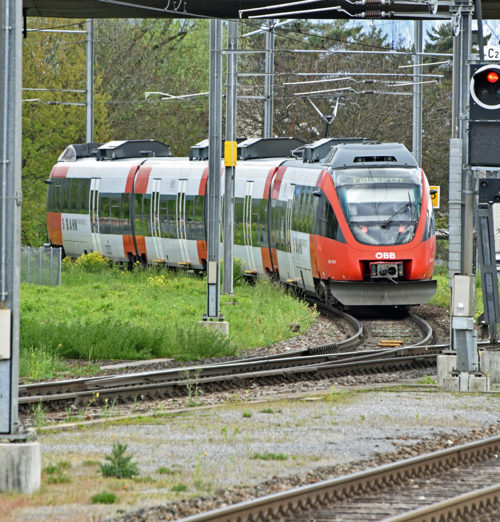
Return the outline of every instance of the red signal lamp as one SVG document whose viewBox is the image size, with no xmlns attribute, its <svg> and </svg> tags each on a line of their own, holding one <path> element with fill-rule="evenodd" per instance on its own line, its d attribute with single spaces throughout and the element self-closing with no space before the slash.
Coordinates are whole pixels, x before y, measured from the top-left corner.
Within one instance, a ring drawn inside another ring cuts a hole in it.
<svg viewBox="0 0 500 522">
<path fill-rule="evenodd" d="M 488 82 L 492 83 L 496 83 L 499 81 L 500 77 L 498 73 L 493 71 L 492 71 L 487 74 L 487 78 Z"/>
</svg>

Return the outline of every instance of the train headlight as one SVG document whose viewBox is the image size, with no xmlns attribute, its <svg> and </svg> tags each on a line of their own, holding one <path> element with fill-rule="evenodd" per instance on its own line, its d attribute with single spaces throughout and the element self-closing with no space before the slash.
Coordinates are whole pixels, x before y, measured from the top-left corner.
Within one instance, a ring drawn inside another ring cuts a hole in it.
<svg viewBox="0 0 500 522">
<path fill-rule="evenodd" d="M 372 279 L 392 279 L 401 278 L 403 275 L 403 262 L 386 263 L 374 262 L 370 264 L 370 275 Z"/>
</svg>

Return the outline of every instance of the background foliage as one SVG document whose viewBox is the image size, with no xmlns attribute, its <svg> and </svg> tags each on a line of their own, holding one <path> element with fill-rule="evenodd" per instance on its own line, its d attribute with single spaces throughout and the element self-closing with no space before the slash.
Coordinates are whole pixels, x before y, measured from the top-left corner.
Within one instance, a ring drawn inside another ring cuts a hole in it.
<svg viewBox="0 0 500 522">
<path fill-rule="evenodd" d="M 208 136 L 208 96 L 203 96 L 182 101 L 161 101 L 157 95 L 146 100 L 145 93 L 156 91 L 175 95 L 208 92 L 208 20 L 139 20 L 95 20 L 95 141 L 105 142 L 114 139 L 156 138 L 169 144 L 175 155 L 186 155 L 191 145 Z M 298 77 L 297 73 L 343 72 L 346 77 L 353 73 L 409 71 L 398 66 L 411 64 L 411 55 L 391 53 L 366 55 L 338 52 L 347 50 L 410 51 L 410 44 L 396 38 L 392 41 L 373 24 L 354 26 L 338 19 L 328 23 L 300 21 L 276 28 L 274 133 L 278 136 L 296 136 L 308 142 L 323 136 L 324 124 L 308 103 L 294 93 L 331 88 L 333 84 L 283 85 L 318 76 Z M 84 94 L 25 90 L 23 96 L 26 101 L 23 105 L 23 210 L 22 237 L 25 244 L 38 245 L 46 241 L 44 213 L 47 177 L 58 156 L 68 144 L 85 142 L 85 107 L 61 105 L 63 101 L 84 101 Z M 362 76 L 352 76 L 350 80 L 335 83 L 336 88 L 350 88 L 343 91 L 337 117 L 331 128 L 331 136 L 362 136 L 383 141 L 402 141 L 411 151 L 412 141 L 412 97 L 361 93 L 367 91 L 391 91 L 412 89 L 380 84 L 366 84 Z M 25 89 L 85 89 L 85 34 L 29 32 L 23 47 L 23 84 Z M 425 67 L 425 72 L 444 75 L 440 83 L 424 85 L 423 166 L 432 184 L 441 184 L 443 197 L 442 208 L 447 208 L 448 140 L 450 136 L 451 101 L 451 79 L 449 63 Z M 258 100 L 242 100 L 238 103 L 238 136 L 261 137 L 263 125 L 263 103 Z M 449 25 L 444 24 L 428 33 L 428 50 L 451 53 L 452 43 Z M 84 29 L 84 21 L 29 18 L 29 29 L 39 28 Z M 264 95 L 264 76 L 239 77 L 238 95 Z M 239 72 L 263 73 L 264 69 L 264 53 L 241 54 Z M 254 35 L 240 38 L 239 47 L 245 49 L 263 49 L 264 33 Z M 333 94 L 314 100 L 324 114 L 332 113 Z M 262 23 L 246 21 L 240 24 L 240 35 L 256 30 Z M 319 50 L 325 51 L 301 53 L 296 50 Z"/>
</svg>

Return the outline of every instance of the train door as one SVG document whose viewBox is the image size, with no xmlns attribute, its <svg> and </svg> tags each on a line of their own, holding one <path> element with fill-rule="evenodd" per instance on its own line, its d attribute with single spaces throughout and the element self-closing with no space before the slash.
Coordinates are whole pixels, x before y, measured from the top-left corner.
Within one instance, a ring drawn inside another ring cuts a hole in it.
<svg viewBox="0 0 500 522">
<path fill-rule="evenodd" d="M 247 270 L 254 272 L 256 271 L 256 266 L 252 238 L 252 201 L 253 181 L 246 181 L 245 195 L 243 205 L 243 236 L 246 256 Z"/>
<path fill-rule="evenodd" d="M 190 260 L 186 230 L 186 199 L 187 179 L 179 179 L 178 184 L 176 202 L 176 225 L 177 237 L 179 245 L 180 255 L 180 259 L 179 264 L 184 265 L 191 265 Z"/>
<path fill-rule="evenodd" d="M 92 250 L 95 251 L 102 252 L 99 227 L 99 194 L 100 178 L 92 178 L 90 185 L 89 211 L 90 219 L 90 229 Z"/>
<path fill-rule="evenodd" d="M 154 257 L 153 262 L 164 262 L 163 250 L 161 240 L 161 227 L 160 204 L 160 199 L 161 179 L 156 178 L 152 181 L 150 214 L 151 230 L 151 234 L 153 239 L 154 249 Z"/>
<path fill-rule="evenodd" d="M 295 246 L 295 238 L 292 229 L 292 220 L 294 203 L 295 193 L 295 184 L 290 184 L 288 188 L 286 215 L 286 223 L 285 221 L 286 233 L 287 254 L 288 262 L 288 278 L 296 281 L 297 279 L 294 260 Z"/>
</svg>

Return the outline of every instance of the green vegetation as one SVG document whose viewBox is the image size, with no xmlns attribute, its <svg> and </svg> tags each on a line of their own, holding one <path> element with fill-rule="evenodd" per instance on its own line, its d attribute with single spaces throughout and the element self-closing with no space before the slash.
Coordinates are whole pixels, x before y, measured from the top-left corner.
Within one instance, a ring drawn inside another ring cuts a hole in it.
<svg viewBox="0 0 500 522">
<path fill-rule="evenodd" d="M 70 480 L 66 473 L 71 467 L 71 463 L 64 461 L 60 461 L 54 465 L 48 465 L 43 469 L 44 473 L 48 476 L 46 480 L 48 484 L 56 484 L 69 483 Z"/>
<path fill-rule="evenodd" d="M 164 475 L 174 475 L 180 473 L 180 471 L 179 470 L 175 470 L 171 468 L 163 466 L 161 466 L 155 471 L 159 474 Z"/>
<path fill-rule="evenodd" d="M 256 460 L 263 460 L 267 461 L 271 460 L 276 461 L 284 461 L 288 459 L 288 455 L 280 453 L 254 453 L 251 458 L 251 459 Z"/>
<path fill-rule="evenodd" d="M 188 489 L 186 485 L 182 483 L 180 483 L 173 486 L 172 485 L 171 491 L 178 493 L 181 492 L 187 491 L 187 489 Z"/>
<path fill-rule="evenodd" d="M 435 294 L 429 304 L 437 305 L 448 309 L 450 305 L 451 294 L 448 277 L 449 277 L 447 266 L 442 265 L 440 266 L 436 266 L 433 278 L 437 280 L 437 289 Z M 476 319 L 483 311 L 482 290 L 481 285 L 480 275 L 478 272 L 475 279 L 475 302 L 474 304 Z"/>
<path fill-rule="evenodd" d="M 418 381 L 418 384 L 429 385 L 433 385 L 437 384 L 437 381 L 430 376 L 426 374 Z"/>
<path fill-rule="evenodd" d="M 280 413 L 283 411 L 280 409 L 275 409 L 277 410 L 270 408 L 267 408 L 259 410 L 259 413 L 272 414 L 276 413 Z"/>
<path fill-rule="evenodd" d="M 111 492 L 107 491 L 103 491 L 101 492 L 96 494 L 91 497 L 91 503 L 95 504 L 98 503 L 110 504 L 115 503 L 117 498 L 115 494 Z"/>
<path fill-rule="evenodd" d="M 46 411 L 41 401 L 31 405 L 30 412 L 33 425 L 37 428 L 43 426 L 47 423 L 47 416 Z"/>
<path fill-rule="evenodd" d="M 99 465 L 99 470 L 104 477 L 115 477 L 120 479 L 125 478 L 131 478 L 139 474 L 138 468 L 135 463 L 131 462 L 132 456 L 125 456 L 124 454 L 128 446 L 118 442 L 113 444 L 111 455 L 106 455 L 105 458 L 108 462 Z"/>
<path fill-rule="evenodd" d="M 201 327 L 197 324 L 206 308 L 206 279 L 183 272 L 149 269 L 122 270 L 118 267 L 109 268 L 108 261 L 93 254 L 75 262 L 65 261 L 61 287 L 45 287 L 22 284 L 21 317 L 21 375 L 33 378 L 49 378 L 64 367 L 63 358 L 82 359 L 89 362 L 103 360 L 128 360 L 169 357 L 184 361 L 231 355 L 259 346 L 265 346 L 294 335 L 288 327 L 291 322 L 301 324 L 301 332 L 306 331 L 315 321 L 316 313 L 304 303 L 293 298 L 267 280 L 258 281 L 255 286 L 239 285 L 235 304 L 229 304 L 231 296 L 221 295 L 221 312 L 230 323 L 230 338 L 225 338 L 212 330 Z M 193 383 L 191 399 L 196 402 L 196 376 L 191 375 L 189 381 Z"/>
</svg>

